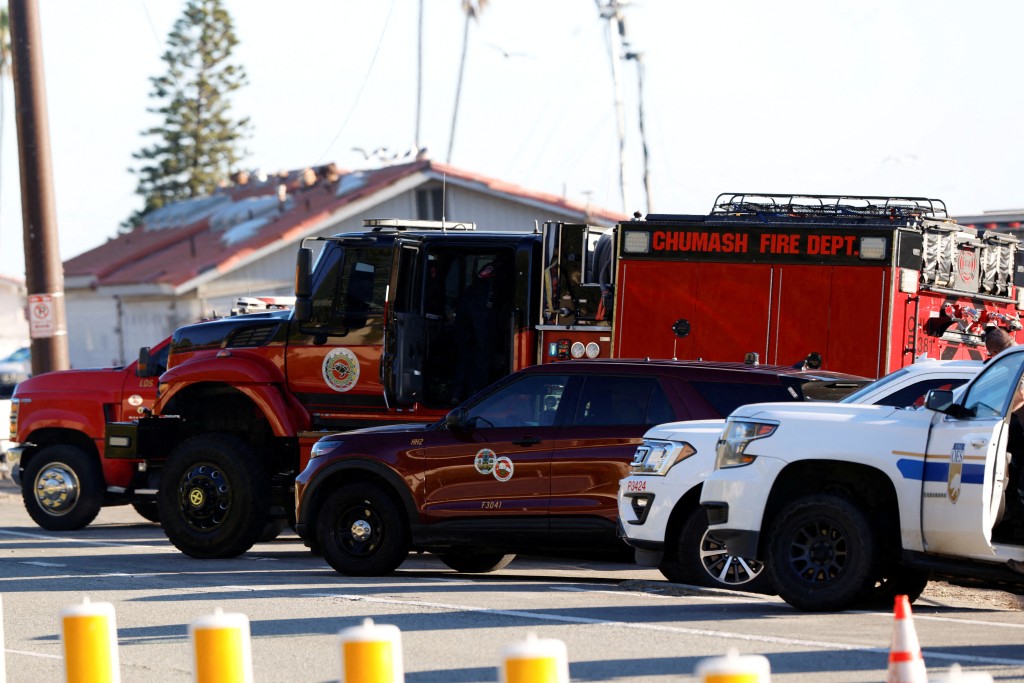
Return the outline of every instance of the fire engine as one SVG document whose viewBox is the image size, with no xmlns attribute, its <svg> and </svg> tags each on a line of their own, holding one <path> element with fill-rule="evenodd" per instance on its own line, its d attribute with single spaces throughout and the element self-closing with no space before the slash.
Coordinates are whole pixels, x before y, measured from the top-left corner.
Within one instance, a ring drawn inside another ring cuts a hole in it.
<svg viewBox="0 0 1024 683">
<path fill-rule="evenodd" d="M 391 220 L 367 221 L 366 231 L 305 240 L 298 253 L 294 310 L 190 325 L 176 330 L 152 417 L 107 425 L 107 458 L 140 458 L 150 486 L 158 488 L 158 507 L 165 532 L 177 548 L 197 558 L 239 555 L 292 511 L 294 478 L 308 460 L 313 444 L 327 433 L 387 423 L 436 421 L 472 392 L 524 366 L 573 358 L 676 358 L 797 364 L 876 378 L 921 356 L 980 358 L 985 324 L 1020 330 L 1018 291 L 1013 282 L 1017 239 L 958 226 L 939 200 L 916 198 L 721 194 L 709 215 L 649 215 L 610 228 L 552 222 L 523 233 L 477 231 L 473 225 Z"/>
</svg>

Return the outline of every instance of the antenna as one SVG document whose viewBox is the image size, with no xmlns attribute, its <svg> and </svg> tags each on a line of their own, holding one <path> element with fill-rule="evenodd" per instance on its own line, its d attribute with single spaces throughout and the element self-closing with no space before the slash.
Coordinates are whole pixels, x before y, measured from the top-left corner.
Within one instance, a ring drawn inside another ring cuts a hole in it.
<svg viewBox="0 0 1024 683">
<path fill-rule="evenodd" d="M 442 231 L 445 230 L 445 218 L 446 196 L 446 173 L 443 173 L 442 178 L 442 215 L 441 217 Z"/>
</svg>

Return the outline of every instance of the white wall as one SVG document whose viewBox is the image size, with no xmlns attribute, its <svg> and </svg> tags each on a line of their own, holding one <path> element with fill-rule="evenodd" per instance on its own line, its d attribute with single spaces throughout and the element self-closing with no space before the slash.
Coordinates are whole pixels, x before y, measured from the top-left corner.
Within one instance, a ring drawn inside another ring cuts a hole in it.
<svg viewBox="0 0 1024 683">
<path fill-rule="evenodd" d="M 101 367 L 120 364 L 120 345 L 117 331 L 118 317 L 116 300 L 106 293 L 101 294 L 94 290 L 67 290 L 66 295 L 66 318 L 68 329 L 68 343 L 70 366 L 76 368 Z"/>
<path fill-rule="evenodd" d="M 0 276 L 0 358 L 5 357 L 14 351 L 29 344 L 29 328 L 26 316 L 26 308 L 27 298 L 24 284 L 16 279 Z"/>
</svg>

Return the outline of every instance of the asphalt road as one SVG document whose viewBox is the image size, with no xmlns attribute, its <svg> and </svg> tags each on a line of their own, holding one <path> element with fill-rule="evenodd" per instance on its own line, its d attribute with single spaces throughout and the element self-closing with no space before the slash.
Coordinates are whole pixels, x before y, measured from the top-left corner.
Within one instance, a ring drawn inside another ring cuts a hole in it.
<svg viewBox="0 0 1024 683">
<path fill-rule="evenodd" d="M 361 624 L 365 618 L 400 628 L 407 683 L 497 681 L 503 649 L 533 635 L 565 641 L 572 681 L 687 681 L 700 661 L 731 650 L 768 656 L 774 682 L 884 682 L 894 622 L 890 611 L 813 615 L 798 613 L 776 598 L 666 584 L 657 572 L 630 565 L 520 557 L 506 569 L 489 575 L 459 575 L 427 555 L 413 556 L 391 577 L 353 578 L 339 576 L 291 535 L 258 546 L 240 558 L 224 561 L 193 561 L 173 549 L 157 526 L 143 522 L 130 508 L 106 508 L 94 524 L 79 532 L 47 532 L 33 525 L 10 481 L 0 482 L 0 573 L 7 680 L 13 683 L 64 680 L 59 611 L 84 599 L 111 603 L 115 608 L 122 682 L 187 681 L 193 679 L 188 624 L 219 609 L 249 616 L 255 681 L 337 681 L 341 677 L 337 631 Z M 914 605 L 914 625 L 931 676 L 946 672 L 952 663 L 992 674 L 997 681 L 1024 681 L 1024 614 L 1019 597 L 1000 592 L 964 591 L 939 584 Z"/>
</svg>

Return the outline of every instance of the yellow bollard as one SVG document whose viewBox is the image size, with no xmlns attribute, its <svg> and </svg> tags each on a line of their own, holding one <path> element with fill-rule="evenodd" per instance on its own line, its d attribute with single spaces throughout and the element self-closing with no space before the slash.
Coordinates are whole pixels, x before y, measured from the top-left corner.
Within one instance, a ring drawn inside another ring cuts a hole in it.
<svg viewBox="0 0 1024 683">
<path fill-rule="evenodd" d="M 400 630 L 395 625 L 377 625 L 368 617 L 362 625 L 342 629 L 338 634 L 341 653 L 341 683 L 402 683 L 404 679 L 404 670 Z"/>
<path fill-rule="evenodd" d="M 192 622 L 189 627 L 190 638 L 193 645 L 195 683 L 251 683 L 253 679 L 251 652 L 249 620 L 243 613 L 225 613 L 218 607 L 214 614 L 199 618 Z"/>
<path fill-rule="evenodd" d="M 730 649 L 726 656 L 706 659 L 699 662 L 695 670 L 695 675 L 701 683 L 770 683 L 770 663 L 766 657 L 759 655 L 739 655 L 735 649 Z"/>
<path fill-rule="evenodd" d="M 527 635 L 526 640 L 506 647 L 502 652 L 503 663 L 499 679 L 501 683 L 570 683 L 566 647 L 563 641 L 555 639 L 539 639 L 532 633 Z"/>
<path fill-rule="evenodd" d="M 120 683 L 120 676 L 114 608 L 110 603 L 91 603 L 86 596 L 81 604 L 65 607 L 60 612 L 66 681 L 70 683 Z"/>
</svg>

